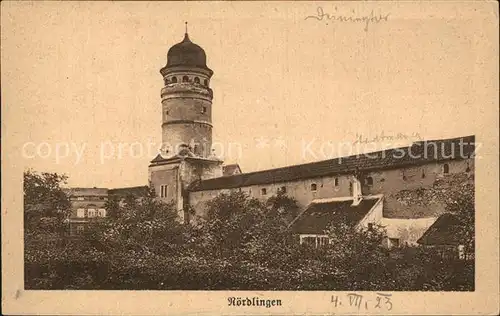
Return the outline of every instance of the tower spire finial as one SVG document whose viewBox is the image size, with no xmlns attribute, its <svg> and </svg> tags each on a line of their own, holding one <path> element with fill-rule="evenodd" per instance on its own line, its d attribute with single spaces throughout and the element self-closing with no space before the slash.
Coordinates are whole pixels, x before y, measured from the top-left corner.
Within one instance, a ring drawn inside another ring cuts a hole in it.
<svg viewBox="0 0 500 316">
<path fill-rule="evenodd" d="M 186 20 L 185 25 L 185 34 L 184 39 L 183 41 L 185 42 L 190 41 L 188 33 L 188 23 Z"/>
</svg>

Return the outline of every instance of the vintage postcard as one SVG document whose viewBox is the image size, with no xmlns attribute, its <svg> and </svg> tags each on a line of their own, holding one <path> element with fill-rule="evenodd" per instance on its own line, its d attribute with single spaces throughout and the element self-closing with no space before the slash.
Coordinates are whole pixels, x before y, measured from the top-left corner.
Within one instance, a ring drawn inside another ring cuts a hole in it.
<svg viewBox="0 0 500 316">
<path fill-rule="evenodd" d="M 1 3 L 2 191 L 2 306 L 4 314 L 77 315 L 345 315 L 357 314 L 398 315 L 497 315 L 499 311 L 499 214 L 498 183 L 499 77 L 498 4 L 490 1 L 434 2 L 285 2 L 23 2 L 9 1 Z"/>
</svg>

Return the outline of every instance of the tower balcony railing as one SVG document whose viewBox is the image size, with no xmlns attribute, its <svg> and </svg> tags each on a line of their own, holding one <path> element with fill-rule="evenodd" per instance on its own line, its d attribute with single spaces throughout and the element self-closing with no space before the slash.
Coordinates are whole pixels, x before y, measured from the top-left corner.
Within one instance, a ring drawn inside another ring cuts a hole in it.
<svg viewBox="0 0 500 316">
<path fill-rule="evenodd" d="M 181 93 L 186 92 L 195 93 L 208 96 L 211 98 L 213 97 L 213 93 L 212 89 L 208 87 L 203 85 L 190 82 L 182 82 L 180 83 L 170 83 L 165 86 L 161 89 L 161 96 L 172 93 Z"/>
</svg>

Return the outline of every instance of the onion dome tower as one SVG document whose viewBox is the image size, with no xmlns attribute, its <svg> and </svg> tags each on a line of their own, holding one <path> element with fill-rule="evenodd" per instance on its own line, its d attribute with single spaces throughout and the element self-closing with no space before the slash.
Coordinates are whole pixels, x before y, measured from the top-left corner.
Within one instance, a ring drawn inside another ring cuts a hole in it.
<svg viewBox="0 0 500 316">
<path fill-rule="evenodd" d="M 176 155 L 180 153 L 187 154 L 191 153 L 195 156 L 207 158 L 211 155 L 212 135 L 212 103 L 213 93 L 209 86 L 210 81 L 213 71 L 207 67 L 205 51 L 199 46 L 191 41 L 187 32 L 187 22 L 186 25 L 186 32 L 183 40 L 170 48 L 167 55 L 167 64 L 160 71 L 164 81 L 164 86 L 161 91 L 163 117 L 162 122 L 162 142 L 165 156 Z"/>
<path fill-rule="evenodd" d="M 160 70 L 164 84 L 161 90 L 162 124 L 162 147 L 159 154 L 151 161 L 148 170 L 149 183 L 154 189 L 158 198 L 164 201 L 173 203 L 182 222 L 189 222 L 189 214 L 190 197 L 188 188 L 191 184 L 201 180 L 222 176 L 222 167 L 223 161 L 212 155 L 212 105 L 213 93 L 210 87 L 210 80 L 214 72 L 206 66 L 206 52 L 199 46 L 192 42 L 188 35 L 186 22 L 186 31 L 183 40 L 169 48 L 167 56 L 167 64 Z"/>
</svg>

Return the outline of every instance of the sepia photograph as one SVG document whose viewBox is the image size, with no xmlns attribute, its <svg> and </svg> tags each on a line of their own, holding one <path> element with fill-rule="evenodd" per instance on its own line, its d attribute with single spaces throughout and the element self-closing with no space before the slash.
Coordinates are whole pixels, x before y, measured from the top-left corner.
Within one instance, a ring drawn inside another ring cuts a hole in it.
<svg viewBox="0 0 500 316">
<path fill-rule="evenodd" d="M 498 296 L 498 265 L 498 58 L 498 7 L 487 2 L 479 5 L 442 4 L 347 2 L 141 2 L 2 2 L 2 168 L 12 177 L 2 176 L 2 244 L 16 239 L 18 262 L 15 300 L 30 293 L 145 293 L 195 295 L 219 293 L 218 304 L 236 313 L 254 308 L 260 313 L 293 314 L 292 297 L 278 294 L 292 291 L 297 295 L 320 295 L 325 312 L 334 313 L 346 308 L 359 313 L 401 313 L 396 296 L 408 292 L 446 295 L 479 293 L 481 278 L 489 279 L 492 297 Z M 492 257 L 488 270 L 477 268 L 483 253 Z M 11 223 L 16 235 L 6 235 L 5 218 Z M 487 308 L 498 309 L 498 297 Z M 4 207 L 6 201 L 16 203 L 16 207 Z"/>
</svg>

